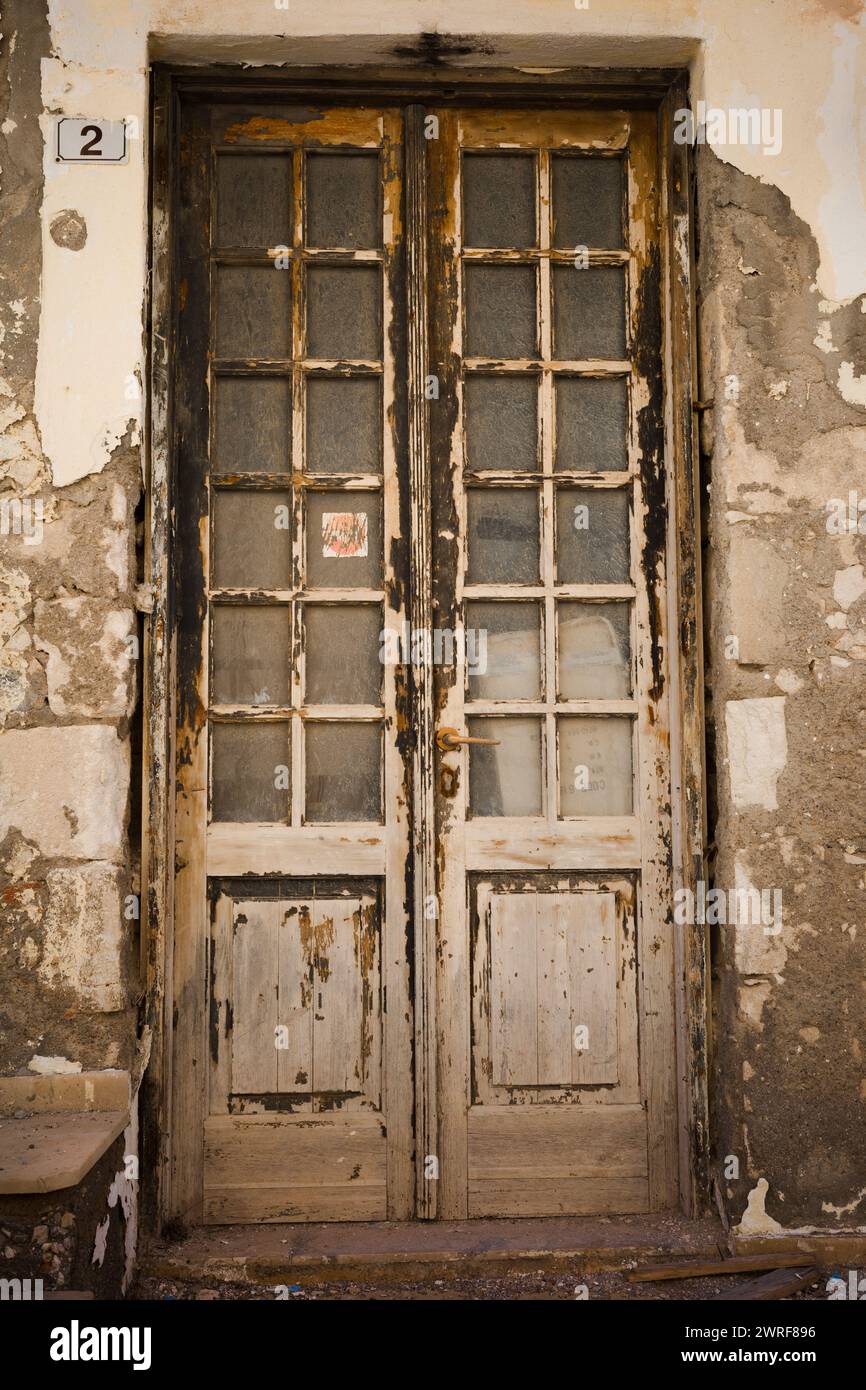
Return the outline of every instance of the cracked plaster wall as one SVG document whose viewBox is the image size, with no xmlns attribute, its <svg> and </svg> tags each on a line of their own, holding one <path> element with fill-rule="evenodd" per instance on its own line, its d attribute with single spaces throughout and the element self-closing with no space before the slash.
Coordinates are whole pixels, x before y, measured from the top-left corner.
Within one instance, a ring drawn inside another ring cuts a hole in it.
<svg viewBox="0 0 866 1390">
<path fill-rule="evenodd" d="M 331 5 L 295 0 L 287 11 L 261 0 L 2 0 L 0 195 L 5 237 L 0 266 L 0 494 L 43 503 L 42 538 L 0 537 L 0 774 L 0 862 L 3 909 L 0 1069 L 25 1069 L 35 1053 L 88 1067 L 129 1066 L 134 1047 L 134 927 L 122 907 L 136 887 L 137 853 L 129 823 L 138 669 L 135 658 L 136 508 L 140 502 L 144 307 L 147 245 L 147 67 L 152 56 L 197 62 L 411 62 L 425 51 L 418 34 L 438 30 L 455 63 L 546 67 L 563 64 L 690 65 L 694 101 L 782 110 L 785 139 L 776 157 L 746 145 L 699 149 L 696 162 L 701 398 L 716 403 L 702 418 L 712 874 L 717 885 L 782 889 L 783 932 L 744 939 L 744 927 L 714 929 L 713 1143 L 720 1175 L 726 1154 L 739 1158 L 740 1178 L 720 1183 L 732 1220 L 760 1204 L 771 1224 L 866 1226 L 863 1167 L 866 1067 L 864 766 L 866 762 L 866 537 L 827 532 L 827 501 L 866 495 L 866 226 L 863 7 L 859 0 L 732 0 L 722 8 L 708 0 L 609 0 L 580 11 L 566 0 L 434 2 L 363 0 Z M 48 144 L 56 114 L 125 117 L 139 123 L 127 165 L 114 169 L 55 166 Z"/>
</svg>

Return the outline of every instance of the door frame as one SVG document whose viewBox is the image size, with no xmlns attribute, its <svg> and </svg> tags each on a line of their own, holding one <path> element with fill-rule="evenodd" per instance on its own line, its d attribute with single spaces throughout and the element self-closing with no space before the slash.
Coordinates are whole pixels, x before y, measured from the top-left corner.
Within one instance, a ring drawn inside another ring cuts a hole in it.
<svg viewBox="0 0 866 1390">
<path fill-rule="evenodd" d="M 406 225 L 419 234 L 425 225 L 423 105 L 531 106 L 561 103 L 650 107 L 657 114 L 661 219 L 661 298 L 664 392 L 667 617 L 671 690 L 672 860 L 674 886 L 693 889 L 705 875 L 705 804 L 699 462 L 696 434 L 696 348 L 692 227 L 693 175 L 690 146 L 673 142 L 675 112 L 689 104 L 688 74 L 677 70 L 634 71 L 569 69 L 529 79 L 509 70 L 430 69 L 410 72 L 359 68 L 345 78 L 331 69 L 229 69 L 157 65 L 151 72 L 151 160 L 145 516 L 145 577 L 154 598 L 144 629 L 141 890 L 141 964 L 144 1030 L 149 1059 L 142 1084 L 143 1226 L 152 1233 L 184 1217 L 184 1206 L 172 1198 L 169 1176 L 173 1153 L 198 1141 L 189 1132 L 171 1135 L 173 1038 L 178 1004 L 174 994 L 174 771 L 176 713 L 175 572 L 172 459 L 174 304 L 178 286 L 174 179 L 178 106 L 185 95 L 249 101 L 295 99 L 337 105 L 366 101 L 406 106 Z M 696 1217 L 710 1205 L 708 1072 L 710 1059 L 707 929 L 671 924 L 674 941 L 679 1200 L 685 1214 Z M 418 752 L 414 764 L 415 937 L 413 967 L 415 1001 L 416 1172 L 436 1149 L 435 1000 L 436 922 L 422 911 L 432 889 L 425 876 L 431 860 L 433 765 Z M 408 339 L 410 464 L 414 495 L 429 498 L 428 420 L 423 390 L 428 348 L 420 306 L 424 300 L 422 239 L 408 237 Z M 433 710 L 426 682 L 417 682 L 414 713 L 418 750 L 432 737 Z M 423 574 L 431 542 L 429 506 L 411 539 L 413 570 Z M 423 586 L 414 586 L 411 611 L 413 626 L 432 627 Z M 418 1216 L 435 1217 L 435 1183 L 418 1182 Z"/>
</svg>

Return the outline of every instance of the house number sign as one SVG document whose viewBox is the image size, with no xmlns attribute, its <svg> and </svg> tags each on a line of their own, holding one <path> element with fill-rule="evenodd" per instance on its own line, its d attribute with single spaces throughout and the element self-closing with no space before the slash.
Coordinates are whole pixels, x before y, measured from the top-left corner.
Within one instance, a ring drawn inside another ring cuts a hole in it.
<svg viewBox="0 0 866 1390">
<path fill-rule="evenodd" d="M 127 159 L 127 141 L 126 122 L 122 120 L 106 120 L 98 118 L 83 118 L 61 117 L 56 121 L 56 162 L 106 163 L 124 163 Z"/>
</svg>

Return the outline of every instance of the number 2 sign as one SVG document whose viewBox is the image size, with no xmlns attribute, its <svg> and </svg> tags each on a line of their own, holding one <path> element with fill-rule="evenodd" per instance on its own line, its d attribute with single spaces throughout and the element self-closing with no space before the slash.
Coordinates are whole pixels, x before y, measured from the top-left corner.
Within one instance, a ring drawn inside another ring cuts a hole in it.
<svg viewBox="0 0 866 1390">
<path fill-rule="evenodd" d="M 125 163 L 127 156 L 126 122 L 122 120 L 104 120 L 96 118 L 80 118 L 62 117 L 56 121 L 56 162 L 106 163 Z"/>
</svg>

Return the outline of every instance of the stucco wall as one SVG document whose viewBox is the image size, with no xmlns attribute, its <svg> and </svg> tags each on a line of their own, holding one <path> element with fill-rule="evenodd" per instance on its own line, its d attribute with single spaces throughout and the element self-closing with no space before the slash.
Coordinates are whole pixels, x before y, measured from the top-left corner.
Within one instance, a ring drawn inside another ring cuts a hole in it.
<svg viewBox="0 0 866 1390">
<path fill-rule="evenodd" d="M 0 1068 L 14 1071 L 45 1055 L 92 1068 L 134 1064 L 136 836 L 130 792 L 139 669 L 135 599 L 139 563 L 148 177 L 145 133 L 150 60 L 422 63 L 432 50 L 420 35 L 437 31 L 448 62 L 522 68 L 588 64 L 691 66 L 694 104 L 781 112 L 781 149 L 731 142 L 697 150 L 700 398 L 715 405 L 702 415 L 709 716 L 711 863 L 717 885 L 781 891 L 781 931 L 714 927 L 714 1144 L 721 1193 L 735 1222 L 751 1203 L 746 1224 L 848 1228 L 866 1225 L 866 1189 L 861 1140 L 866 1105 L 866 948 L 863 783 L 866 766 L 866 536 L 827 530 L 830 499 L 866 498 L 866 50 L 861 0 L 644 0 L 592 0 L 585 10 L 568 0 L 467 0 L 463 3 L 289 0 L 73 0 L 2 0 L 0 204 L 3 218 L 0 391 L 0 494 L 41 505 L 40 534 L 1 537 L 0 852 L 6 919 L 0 952 L 5 982 L 0 1010 Z M 47 140 L 56 114 L 125 117 L 133 122 L 129 164 L 113 169 L 55 165 Z"/>
</svg>

